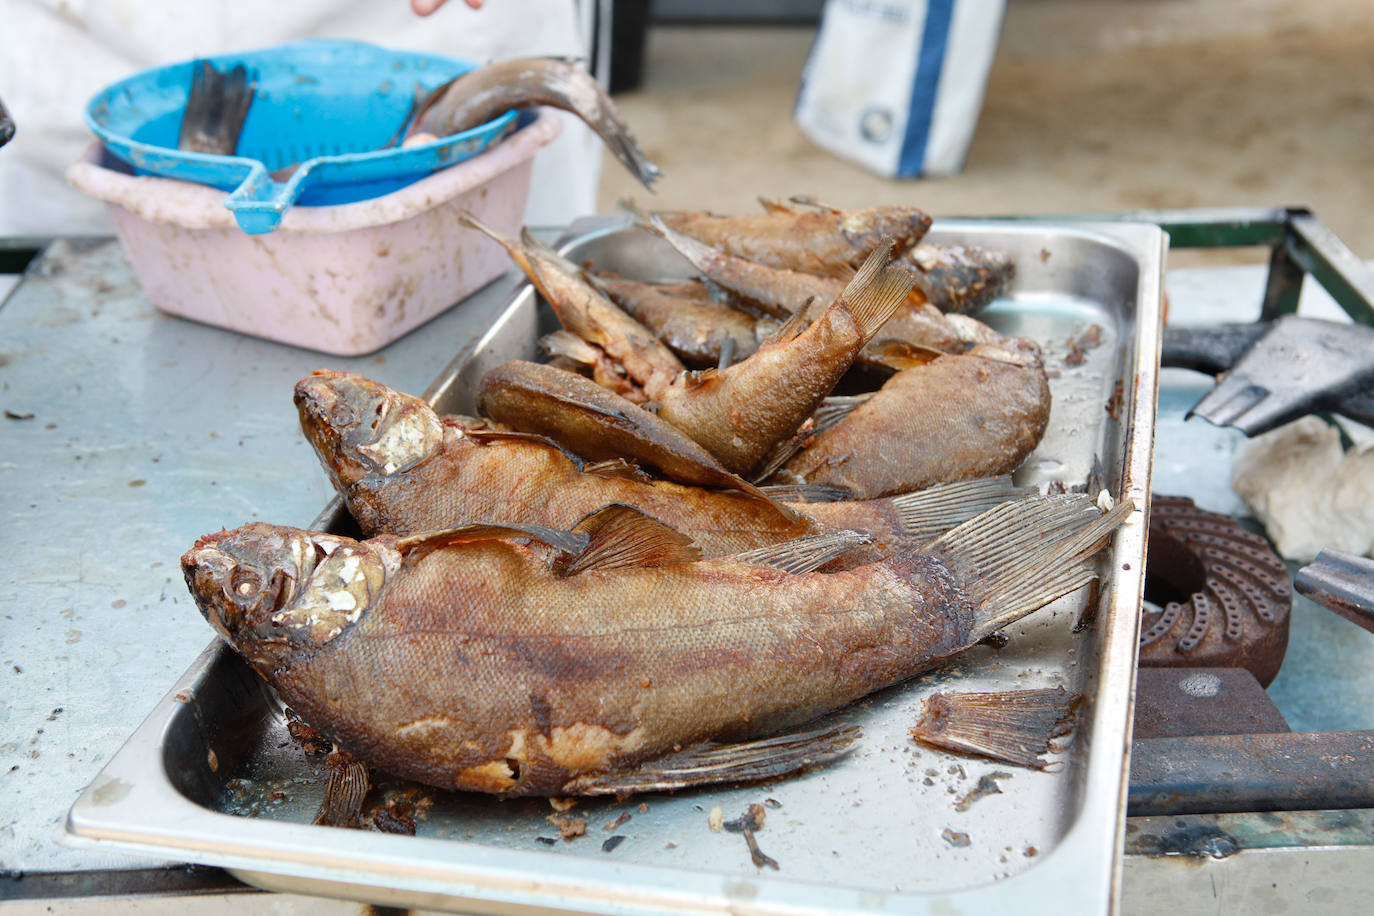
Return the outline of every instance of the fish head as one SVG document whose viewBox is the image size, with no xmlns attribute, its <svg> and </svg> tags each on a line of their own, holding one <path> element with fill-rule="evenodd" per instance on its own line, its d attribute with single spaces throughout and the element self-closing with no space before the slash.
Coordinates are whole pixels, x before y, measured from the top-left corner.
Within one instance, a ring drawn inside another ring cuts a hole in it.
<svg viewBox="0 0 1374 916">
<path fill-rule="evenodd" d="M 303 431 L 339 490 L 343 491 L 361 479 L 390 475 L 410 469 L 439 450 L 444 434 L 442 421 L 427 402 L 394 390 L 357 374 L 318 370 L 296 384 L 294 397 Z"/>
<path fill-rule="evenodd" d="M 253 523 L 200 538 L 180 559 L 187 586 L 207 622 L 254 666 L 265 673 L 277 669 L 292 655 L 320 647 L 338 637 L 359 620 L 376 599 L 387 579 L 400 566 L 400 556 L 386 538 L 363 541 L 290 527 Z"/>
<path fill-rule="evenodd" d="M 885 236 L 894 239 L 894 255 L 904 252 L 922 238 L 930 227 L 931 217 L 918 208 L 903 206 L 888 206 L 845 211 L 840 223 L 841 230 L 850 241 L 859 245 L 866 251 L 871 251 Z"/>
</svg>

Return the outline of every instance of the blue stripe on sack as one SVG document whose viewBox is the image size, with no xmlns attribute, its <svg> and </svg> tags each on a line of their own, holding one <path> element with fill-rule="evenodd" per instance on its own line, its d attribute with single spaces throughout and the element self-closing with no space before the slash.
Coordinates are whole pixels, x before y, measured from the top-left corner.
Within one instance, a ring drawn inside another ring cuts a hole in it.
<svg viewBox="0 0 1374 916">
<path fill-rule="evenodd" d="M 898 176 L 913 177 L 921 173 L 923 165 L 944 56 L 946 51 L 955 0 L 928 0 L 919 57 L 908 107 L 908 117 L 898 164 Z"/>
</svg>

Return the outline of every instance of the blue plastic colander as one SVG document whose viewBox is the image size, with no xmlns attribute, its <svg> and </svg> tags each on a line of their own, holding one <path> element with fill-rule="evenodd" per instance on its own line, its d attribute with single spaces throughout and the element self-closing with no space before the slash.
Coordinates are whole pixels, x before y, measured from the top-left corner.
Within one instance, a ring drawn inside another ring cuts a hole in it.
<svg viewBox="0 0 1374 916">
<path fill-rule="evenodd" d="M 357 41 L 308 40 L 251 52 L 208 58 L 221 72 L 242 63 L 256 77 L 256 95 L 243 127 L 235 157 L 177 150 L 181 117 L 187 103 L 195 61 L 140 72 L 101 91 L 87 104 L 86 121 L 111 153 L 142 173 L 196 182 L 233 192 L 224 200 L 243 232 L 257 234 L 274 231 L 288 207 L 350 203 L 390 193 L 437 170 L 459 162 L 483 150 L 516 123 L 515 111 L 457 135 L 403 149 L 381 149 L 395 134 L 409 110 L 418 84 L 425 91 L 475 67 L 473 63 L 440 56 L 390 50 Z M 273 181 L 268 172 L 299 162 L 299 166 L 286 182 Z"/>
</svg>

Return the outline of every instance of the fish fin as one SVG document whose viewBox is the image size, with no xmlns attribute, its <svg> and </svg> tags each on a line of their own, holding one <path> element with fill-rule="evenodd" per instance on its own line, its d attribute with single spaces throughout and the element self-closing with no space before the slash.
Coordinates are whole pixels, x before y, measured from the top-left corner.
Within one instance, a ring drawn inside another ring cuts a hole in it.
<svg viewBox="0 0 1374 916">
<path fill-rule="evenodd" d="M 856 270 L 852 265 L 845 263 L 837 263 L 813 256 L 805 272 L 811 274 L 848 283 L 856 276 Z"/>
<path fill-rule="evenodd" d="M 563 788 L 568 794 L 589 795 L 620 795 L 637 792 L 666 791 L 700 785 L 729 782 L 748 782 L 790 774 L 809 767 L 827 764 L 847 754 L 862 733 L 860 727 L 841 723 L 812 725 L 766 738 L 736 743 L 711 743 L 689 748 L 647 762 L 630 770 L 574 778 Z"/>
<path fill-rule="evenodd" d="M 654 479 L 642 470 L 638 465 L 621 457 L 617 457 L 588 464 L 582 469 L 583 473 L 608 479 L 618 479 L 631 480 L 639 482 L 650 482 Z"/>
<path fill-rule="evenodd" d="M 543 336 L 538 342 L 541 349 L 551 356 L 562 356 L 584 365 L 595 365 L 604 354 L 601 349 L 570 332 L 565 330 L 559 330 Z"/>
<path fill-rule="evenodd" d="M 970 631 L 970 645 L 1097 578 L 1092 560 L 1116 529 L 1136 510 L 1129 498 L 1104 514 L 1092 499 L 1080 494 L 1057 496 L 1033 496 L 1001 504 L 952 529 L 923 549 L 941 558 L 956 577 L 973 609 L 974 621 Z"/>
<path fill-rule="evenodd" d="M 866 344 L 904 303 L 915 281 L 912 272 L 899 264 L 889 263 L 894 243 L 890 237 L 885 239 L 867 258 L 836 301 L 845 304 L 859 325 Z"/>
<path fill-rule="evenodd" d="M 653 567 L 700 561 L 702 557 L 700 549 L 689 537 L 635 508 L 622 504 L 611 504 L 586 516 L 573 528 L 573 532 L 586 537 L 586 546 L 572 558 L 555 563 L 555 570 L 561 576 L 567 577 L 592 569 L 602 570 L 632 567 Z"/>
<path fill-rule="evenodd" d="M 849 529 L 799 538 L 779 544 L 732 555 L 725 559 L 734 562 L 768 566 L 788 573 L 799 574 L 813 571 L 857 546 L 873 543 L 873 536 Z"/>
<path fill-rule="evenodd" d="M 809 442 L 815 437 L 835 426 L 856 408 L 872 397 L 872 393 L 850 396 L 833 396 L 825 398 L 821 405 L 807 422 L 802 425 L 794 435 L 777 443 L 755 476 L 755 481 L 767 481 Z"/>
<path fill-rule="evenodd" d="M 1033 494 L 1035 490 L 1016 487 L 1008 475 L 931 486 L 927 489 L 884 499 L 895 509 L 900 526 L 907 536 L 923 540 L 934 538 L 980 514 L 1003 503 Z"/>
<path fill-rule="evenodd" d="M 681 373 L 676 381 L 677 384 L 681 384 L 686 390 L 693 390 L 704 386 L 718 384 L 721 370 L 717 368 L 707 368 L 699 370 L 688 370 Z"/>
<path fill-rule="evenodd" d="M 814 503 L 824 503 L 853 500 L 853 492 L 847 489 L 816 484 L 805 483 L 801 484 L 778 484 L 760 487 L 761 491 L 773 499 L 787 502 Z"/>
<path fill-rule="evenodd" d="M 811 322 L 809 315 L 809 308 L 815 297 L 811 297 L 798 309 L 786 318 L 778 328 L 764 340 L 760 342 L 760 347 L 774 345 L 792 340 L 803 332 Z"/>
<path fill-rule="evenodd" d="M 421 551 L 430 551 L 457 544 L 495 540 L 534 539 L 569 554 L 579 554 L 585 550 L 588 540 L 585 533 L 564 531 L 540 525 L 512 524 L 477 524 L 425 532 L 399 538 L 394 545 L 402 557 Z"/>
<path fill-rule="evenodd" d="M 928 745 L 956 752 L 968 753 L 1038 770 L 1047 770 L 1050 765 L 1041 755 L 1053 750 L 1050 742 L 1072 731 L 1074 715 L 1083 698 L 1081 694 L 1070 692 L 1061 687 L 991 693 L 936 693 L 926 699 L 921 718 L 910 731 L 913 738 Z"/>
<path fill-rule="evenodd" d="M 873 392 L 849 396 L 831 396 L 824 399 L 819 407 L 813 415 L 814 425 L 813 435 L 818 435 L 832 428 L 873 397 Z"/>
<path fill-rule="evenodd" d="M 720 251 L 696 239 L 672 229 L 656 213 L 646 213 L 631 203 L 622 200 L 621 205 L 633 216 L 638 224 L 663 238 L 698 270 L 704 275 L 708 273 L 714 260 L 723 256 Z"/>
<path fill-rule="evenodd" d="M 528 271 L 527 261 L 520 249 L 518 240 L 484 223 L 469 211 L 461 211 L 456 218 L 461 225 L 479 232 L 487 236 L 505 248 L 524 270 Z"/>
<path fill-rule="evenodd" d="M 779 200 L 758 196 L 757 200 L 765 212 L 769 214 L 777 213 L 786 214 L 790 214 L 795 212 L 794 208 L 788 206 Z"/>
<path fill-rule="evenodd" d="M 329 771 L 323 800 L 311 823 L 315 825 L 341 827 L 359 827 L 362 807 L 367 793 L 371 789 L 368 769 L 365 764 L 342 751 L 334 751 L 327 760 Z"/>
<path fill-rule="evenodd" d="M 789 202 L 797 205 L 834 213 L 842 213 L 843 211 L 838 208 L 822 203 L 815 198 L 809 195 L 793 195 L 788 198 Z"/>
<path fill-rule="evenodd" d="M 539 434 L 509 430 L 487 429 L 489 430 L 465 429 L 463 434 L 483 446 L 502 441 L 513 441 L 540 445 L 557 450 L 579 470 L 583 468 L 584 463 L 582 459 L 565 448 L 559 443 L 549 437 Z"/>
<path fill-rule="evenodd" d="M 866 362 L 884 366 L 895 371 L 902 371 L 928 364 L 943 354 L 942 351 L 897 339 L 885 339 L 877 342 L 871 342 L 864 352 Z"/>
</svg>

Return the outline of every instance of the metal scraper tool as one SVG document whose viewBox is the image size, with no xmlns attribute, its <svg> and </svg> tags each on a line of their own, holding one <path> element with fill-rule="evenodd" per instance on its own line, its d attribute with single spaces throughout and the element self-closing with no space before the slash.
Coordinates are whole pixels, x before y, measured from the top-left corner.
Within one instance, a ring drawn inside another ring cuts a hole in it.
<svg viewBox="0 0 1374 916">
<path fill-rule="evenodd" d="M 1218 376 L 1217 385 L 1188 412 L 1217 425 L 1233 427 L 1252 437 L 1311 413 L 1332 412 L 1374 426 L 1374 327 L 1286 315 L 1271 322 L 1209 327 L 1175 327 L 1164 330 L 1160 365 L 1194 369 Z"/>
</svg>

